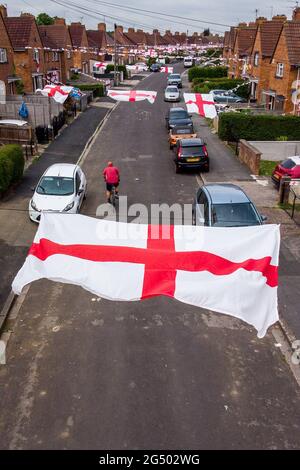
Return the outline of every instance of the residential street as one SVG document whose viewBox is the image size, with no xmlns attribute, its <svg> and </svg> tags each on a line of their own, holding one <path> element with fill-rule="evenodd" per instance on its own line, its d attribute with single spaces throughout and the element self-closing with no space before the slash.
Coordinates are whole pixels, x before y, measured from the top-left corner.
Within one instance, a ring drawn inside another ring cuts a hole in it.
<svg viewBox="0 0 300 470">
<path fill-rule="evenodd" d="M 254 329 L 234 318 L 192 307 L 168 298 L 157 298 L 141 302 L 123 303 L 99 299 L 79 287 L 39 280 L 31 286 L 21 306 L 8 344 L 7 365 L 0 367 L 0 449 L 295 449 L 300 447 L 300 390 L 271 332 L 264 339 L 258 340 Z M 105 201 L 104 185 L 101 173 L 108 160 L 112 160 L 121 172 L 120 193 L 128 196 L 128 204 L 141 203 L 149 207 L 154 203 L 190 203 L 203 180 L 193 172 L 176 174 L 167 138 L 164 115 L 171 105 L 163 102 L 163 91 L 166 84 L 166 74 L 154 73 L 139 84 L 138 89 L 158 91 L 156 103 L 120 103 L 114 110 L 95 140 L 82 165 L 88 182 L 88 196 L 81 212 L 95 217 L 98 205 Z M 195 119 L 197 131 L 206 140 L 211 159 L 211 172 L 203 177 L 210 181 L 233 181 L 255 194 L 259 185 L 251 179 L 248 172 L 209 130 L 203 119 Z M 18 252 L 20 266 L 36 229 L 25 211 L 17 213 L 13 221 L 7 217 L 5 226 L 1 223 L 0 241 Z M 78 119 L 76 139 L 61 157 L 61 161 L 76 161 L 86 141 L 85 128 Z M 8 204 L 26 209 L 30 195 L 29 187 L 38 176 L 33 164 L 32 182 L 26 180 Z M 99 112 L 99 122 L 107 112 L 106 108 L 94 108 L 89 114 Z M 38 163 L 40 172 L 55 160 L 42 161 Z M 285 276 L 299 276 L 298 267 L 294 266 Z M 284 255 L 288 261 L 289 248 L 285 245 Z M 183 66 L 176 66 L 175 71 L 183 72 Z M 1 262 L 4 267 L 8 258 L 6 254 Z M 10 276 L 17 269 L 14 264 L 10 270 Z M 265 208 L 272 214 L 271 204 Z M 60 153 L 56 150 L 55 161 Z"/>
</svg>

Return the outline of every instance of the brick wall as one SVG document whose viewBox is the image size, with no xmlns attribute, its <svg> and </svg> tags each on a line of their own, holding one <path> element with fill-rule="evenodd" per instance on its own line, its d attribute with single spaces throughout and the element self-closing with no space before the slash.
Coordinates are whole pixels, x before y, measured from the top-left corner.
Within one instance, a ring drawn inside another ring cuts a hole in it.
<svg viewBox="0 0 300 470">
<path fill-rule="evenodd" d="M 13 75 L 14 71 L 13 60 L 13 53 L 11 44 L 7 33 L 1 13 L 0 14 L 0 48 L 2 48 L 6 49 L 7 53 L 7 62 L 5 63 L 0 63 L 0 80 L 4 81 L 7 85 L 8 84 L 7 79 L 8 75 Z"/>
<path fill-rule="evenodd" d="M 239 158 L 241 162 L 245 163 L 254 175 L 258 175 L 259 173 L 261 156 L 261 152 L 260 152 L 254 147 L 245 140 L 241 139 L 239 143 Z"/>
</svg>

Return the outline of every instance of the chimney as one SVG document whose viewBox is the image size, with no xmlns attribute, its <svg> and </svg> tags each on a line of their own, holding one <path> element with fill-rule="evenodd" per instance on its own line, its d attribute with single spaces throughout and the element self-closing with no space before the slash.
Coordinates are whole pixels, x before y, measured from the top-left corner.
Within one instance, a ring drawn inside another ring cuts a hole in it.
<svg viewBox="0 0 300 470">
<path fill-rule="evenodd" d="M 7 17 L 7 7 L 5 5 L 1 4 L 0 7 L 0 13 L 1 13 L 3 18 Z"/>
<path fill-rule="evenodd" d="M 193 37 L 197 37 L 198 36 L 198 32 L 194 32 L 193 35 Z"/>
<path fill-rule="evenodd" d="M 176 34 L 174 35 L 179 36 L 180 33 L 178 31 L 174 33 Z"/>
<path fill-rule="evenodd" d="M 128 28 L 128 33 L 135 33 L 135 29 L 133 28 Z"/>
<path fill-rule="evenodd" d="M 241 27 L 243 28 L 247 27 L 247 23 L 243 22 L 242 22 L 238 24 L 238 27 L 242 28 Z"/>
<path fill-rule="evenodd" d="M 71 22 L 71 26 L 81 26 L 82 25 L 81 22 Z"/>
<path fill-rule="evenodd" d="M 137 29 L 138 34 L 139 33 L 143 33 L 143 30 L 141 29 Z"/>
<path fill-rule="evenodd" d="M 182 32 L 181 35 L 182 37 L 186 37 L 186 33 Z"/>
<path fill-rule="evenodd" d="M 158 34 L 159 30 L 158 32 L 158 29 L 153 29 L 153 34 Z"/>
<path fill-rule="evenodd" d="M 255 23 L 258 25 L 263 23 L 268 20 L 266 19 L 268 18 L 263 17 L 259 17 L 257 18 Z"/>
<path fill-rule="evenodd" d="M 57 25 L 66 25 L 66 22 L 64 18 L 58 18 L 58 17 L 54 19 L 54 24 Z"/>
<path fill-rule="evenodd" d="M 105 33 L 106 29 L 106 23 L 102 22 L 103 23 L 98 23 L 98 31 L 104 31 Z"/>
<path fill-rule="evenodd" d="M 277 16 L 273 16 L 272 21 L 276 21 L 285 22 L 287 19 L 286 15 L 275 15 Z M 300 20 L 300 8 L 296 8 L 293 13 L 293 20 L 296 19 Z M 298 18 L 294 18 L 294 13 L 295 15 L 296 10 L 298 10 Z"/>
<path fill-rule="evenodd" d="M 166 30 L 165 33 L 167 35 L 171 35 L 171 31 L 170 30 Z"/>
<path fill-rule="evenodd" d="M 34 15 L 30 13 L 24 12 L 22 12 L 20 16 L 23 17 L 29 17 L 34 18 Z"/>
<path fill-rule="evenodd" d="M 123 33 L 123 26 L 119 25 L 118 24 L 116 30 L 120 32 L 121 33 Z"/>
</svg>

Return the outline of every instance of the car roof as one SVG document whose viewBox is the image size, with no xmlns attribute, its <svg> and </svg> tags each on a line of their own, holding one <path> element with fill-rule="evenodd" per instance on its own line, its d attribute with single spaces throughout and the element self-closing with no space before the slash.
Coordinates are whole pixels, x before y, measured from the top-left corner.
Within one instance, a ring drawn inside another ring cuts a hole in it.
<svg viewBox="0 0 300 470">
<path fill-rule="evenodd" d="M 73 177 L 76 169 L 78 165 L 64 163 L 62 164 L 55 164 L 51 166 L 45 171 L 44 176 L 54 176 L 69 177 Z"/>
<path fill-rule="evenodd" d="M 181 141 L 181 145 L 184 147 L 195 146 L 200 145 L 204 145 L 204 143 L 203 139 L 199 138 L 192 138 L 190 139 L 182 139 Z"/>
<path fill-rule="evenodd" d="M 240 203 L 247 203 L 251 202 L 248 197 L 245 193 L 239 186 L 232 184 L 227 184 L 222 183 L 218 184 L 208 184 L 202 187 L 203 190 L 208 193 L 213 204 Z"/>
<path fill-rule="evenodd" d="M 189 135 L 190 134 L 196 133 L 191 128 L 190 126 L 186 126 L 182 125 L 180 126 L 175 126 L 171 129 L 172 131 L 172 133 L 176 133 L 177 131 L 184 130 L 188 131 Z"/>
<path fill-rule="evenodd" d="M 180 78 L 180 74 L 178 73 L 173 73 L 171 74 L 170 74 L 169 78 L 171 78 L 173 76 L 179 76 Z"/>
<path fill-rule="evenodd" d="M 175 84 L 173 85 L 168 85 L 166 88 L 166 89 L 171 88 L 176 88 L 179 92 L 177 85 Z"/>
<path fill-rule="evenodd" d="M 300 165 L 300 156 L 293 156 L 288 158 L 289 159 L 291 159 L 296 165 Z"/>
<path fill-rule="evenodd" d="M 183 111 L 187 112 L 184 108 L 180 107 L 173 107 L 169 109 L 170 113 L 173 112 Z"/>
</svg>

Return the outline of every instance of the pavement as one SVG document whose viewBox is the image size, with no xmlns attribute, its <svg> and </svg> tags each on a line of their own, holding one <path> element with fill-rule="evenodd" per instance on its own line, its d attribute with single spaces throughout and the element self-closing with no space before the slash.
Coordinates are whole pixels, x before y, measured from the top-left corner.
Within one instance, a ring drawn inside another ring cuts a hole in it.
<svg viewBox="0 0 300 470">
<path fill-rule="evenodd" d="M 180 303 L 172 299 L 160 297 L 140 302 L 110 302 L 99 298 L 75 286 L 41 280 L 32 284 L 26 295 L 20 298 L 7 349 L 7 365 L 0 368 L 1 405 L 0 424 L 0 449 L 292 449 L 300 447 L 300 389 L 271 329 L 264 339 L 258 340 L 253 329 L 237 319 Z M 121 193 L 128 195 L 129 204 L 143 203 L 149 208 L 152 203 L 190 203 L 201 181 L 201 176 L 190 173 L 176 174 L 165 127 L 165 114 L 170 105 L 162 101 L 166 78 L 163 74 L 151 74 L 137 88 L 158 91 L 154 106 L 147 103 L 119 103 L 96 138 L 82 165 L 89 183 L 88 197 L 83 207 L 83 213 L 95 216 L 98 205 L 106 200 L 100 172 L 109 158 L 121 169 Z M 228 159 L 226 166 L 227 173 L 234 172 L 235 178 L 246 179 L 243 169 L 225 149 Z M 223 173 L 217 161 L 223 148 L 210 149 L 212 172 Z"/>
</svg>

